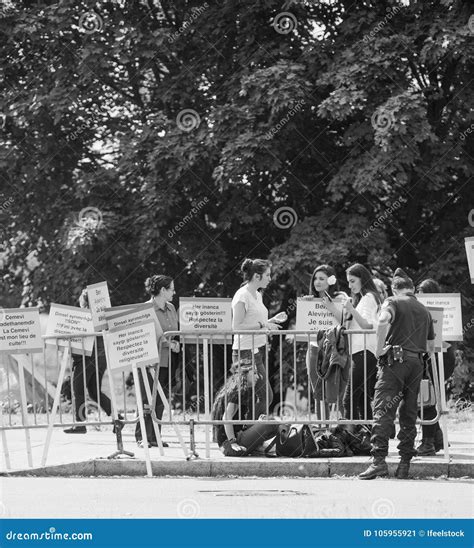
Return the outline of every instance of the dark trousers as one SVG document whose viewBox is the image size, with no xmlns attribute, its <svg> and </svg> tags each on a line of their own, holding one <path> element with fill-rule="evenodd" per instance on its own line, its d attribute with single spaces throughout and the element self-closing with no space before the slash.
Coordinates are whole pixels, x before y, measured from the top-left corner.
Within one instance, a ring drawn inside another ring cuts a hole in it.
<svg viewBox="0 0 474 548">
<path fill-rule="evenodd" d="M 75 420 L 79 422 L 86 420 L 86 409 L 84 384 L 91 399 L 100 405 L 106 414 L 111 417 L 111 400 L 101 390 L 102 378 L 105 371 L 105 365 L 101 362 L 99 353 L 98 370 L 97 372 L 94 355 L 85 357 L 85 368 L 84 366 L 82 356 L 77 355 L 73 355 L 73 392 L 75 400 Z"/>
<path fill-rule="evenodd" d="M 146 413 L 144 417 L 147 438 L 149 442 L 157 442 L 153 424 L 152 414 Z M 168 397 L 169 377 L 169 371 L 168 367 L 159 367 L 158 379 L 162 387 L 166 397 Z M 152 404 L 148 400 L 142 373 L 142 371 L 139 367 L 138 372 L 138 376 L 143 404 L 150 405 Z M 161 420 L 165 407 L 158 391 L 157 391 L 155 407 L 155 412 L 158 420 Z M 146 372 L 151 392 L 153 391 L 154 381 L 154 376 L 155 372 L 153 368 L 146 368 Z M 140 421 L 138 420 L 136 424 L 135 435 L 136 442 L 142 440 Z M 158 425 L 159 430 L 161 433 L 161 425 Z"/>
<path fill-rule="evenodd" d="M 251 425 L 251 426 L 244 430 L 239 431 L 236 438 L 238 444 L 241 445 L 247 449 L 247 454 L 249 454 L 256 450 L 263 442 L 272 438 L 278 433 L 279 422 L 275 420 L 275 424 L 263 424 L 265 423 Z"/>
<path fill-rule="evenodd" d="M 366 371 L 366 382 L 364 383 L 365 376 L 364 373 L 364 351 L 360 351 L 352 356 L 352 373 L 350 373 L 344 396 L 344 415 L 346 419 L 359 420 L 372 420 L 372 402 L 374 395 L 377 371 L 377 361 L 373 353 L 369 351 L 366 352 L 367 373 Z M 351 389 L 352 391 L 352 406 L 351 403 Z"/>
<path fill-rule="evenodd" d="M 421 358 L 407 356 L 402 363 L 397 362 L 391 367 L 386 366 L 378 368 L 374 399 L 374 421 L 371 439 L 372 448 L 371 453 L 374 458 L 385 458 L 388 453 L 388 441 L 393 428 L 397 408 L 399 408 L 399 415 L 400 429 L 398 435 L 400 442 L 398 446 L 400 457 L 407 459 L 412 458 L 416 453 L 414 449 L 414 441 L 416 436 L 417 404 L 417 399 L 423 371 L 423 363 Z"/>
</svg>

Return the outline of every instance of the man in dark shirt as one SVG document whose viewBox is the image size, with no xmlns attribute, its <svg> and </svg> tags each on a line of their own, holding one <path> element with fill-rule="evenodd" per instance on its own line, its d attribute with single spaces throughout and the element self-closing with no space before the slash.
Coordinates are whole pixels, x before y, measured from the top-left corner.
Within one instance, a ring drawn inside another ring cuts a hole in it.
<svg viewBox="0 0 474 548">
<path fill-rule="evenodd" d="M 415 287 L 412 281 L 401 269 L 397 269 L 392 282 L 392 291 L 394 296 L 384 301 L 377 328 L 377 341 L 376 356 L 378 360 L 378 371 L 374 399 L 374 420 L 371 439 L 373 462 L 366 471 L 359 475 L 359 479 L 371 479 L 388 475 L 388 468 L 385 460 L 388 453 L 388 443 L 390 434 L 393 429 L 397 408 L 399 408 L 400 430 L 398 436 L 400 442 L 398 446 L 401 459 L 395 475 L 401 479 L 407 479 L 411 459 L 416 453 L 414 446 L 418 406 L 417 399 L 423 372 L 423 352 L 434 352 L 434 334 L 432 318 L 429 312 L 414 296 Z"/>
</svg>

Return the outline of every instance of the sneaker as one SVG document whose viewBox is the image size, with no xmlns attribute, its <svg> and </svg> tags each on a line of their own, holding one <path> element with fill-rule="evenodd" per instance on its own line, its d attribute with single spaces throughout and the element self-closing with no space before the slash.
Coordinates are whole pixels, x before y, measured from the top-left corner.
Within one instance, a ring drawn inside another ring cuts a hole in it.
<svg viewBox="0 0 474 548">
<path fill-rule="evenodd" d="M 86 426 L 74 426 L 70 428 L 65 430 L 64 429 L 64 433 L 71 434 L 83 434 L 87 433 L 87 429 Z"/>
</svg>

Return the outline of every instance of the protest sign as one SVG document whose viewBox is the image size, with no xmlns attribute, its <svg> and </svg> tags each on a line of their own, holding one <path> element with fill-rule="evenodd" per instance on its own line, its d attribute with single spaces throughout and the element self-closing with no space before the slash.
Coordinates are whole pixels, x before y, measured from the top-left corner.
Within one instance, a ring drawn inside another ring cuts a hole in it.
<svg viewBox="0 0 474 548">
<path fill-rule="evenodd" d="M 87 289 L 89 305 L 92 315 L 92 320 L 94 325 L 94 329 L 98 331 L 105 329 L 107 324 L 104 313 L 104 309 L 111 307 L 111 305 L 107 282 L 106 281 L 89 285 L 88 284 Z"/>
<path fill-rule="evenodd" d="M 0 354 L 15 354 L 38 353 L 43 352 L 43 342 L 41 336 L 40 317 L 38 308 L 16 308 L 12 309 L 0 309 Z"/>
<path fill-rule="evenodd" d="M 443 313 L 443 308 L 433 307 L 427 307 L 432 317 L 435 336 L 435 347 L 434 352 L 443 352 L 442 343 Z"/>
<path fill-rule="evenodd" d="M 341 322 L 343 307 L 343 301 L 337 298 L 333 299 L 333 303 L 336 307 L 338 311 L 338 319 L 329 311 L 324 303 L 323 299 L 314 297 L 312 298 L 297 298 L 296 321 L 295 329 L 298 331 L 313 331 L 317 332 L 322 330 L 326 330 L 337 325 Z M 306 335 L 296 335 L 296 341 L 307 341 L 308 339 Z M 312 336 L 310 340 L 316 340 Z"/>
<path fill-rule="evenodd" d="M 471 283 L 474 283 L 474 237 L 466 237 L 465 240 L 465 246 L 468 264 L 471 281 Z"/>
<path fill-rule="evenodd" d="M 415 296 L 421 303 L 428 307 L 443 308 L 443 320 L 442 335 L 443 341 L 457 341 L 463 338 L 461 303 L 461 297 L 460 293 L 434 293 L 430 294 L 426 293 L 420 293 Z"/>
<path fill-rule="evenodd" d="M 46 336 L 57 336 L 67 334 L 94 333 L 94 328 L 91 311 L 87 309 L 52 303 L 50 309 L 46 331 Z M 90 337 L 46 339 L 46 344 L 53 345 L 57 344 L 58 346 L 65 347 L 69 346 L 70 341 L 72 353 L 82 354 L 84 349 L 85 355 L 91 356 L 95 337 Z"/>
<path fill-rule="evenodd" d="M 185 297 L 179 299 L 179 312 L 180 330 L 185 333 L 203 332 L 209 331 L 210 336 L 213 331 L 232 331 L 232 311 L 230 298 L 191 298 Z M 221 343 L 226 342 L 230 344 L 233 337 L 213 336 L 211 341 Z"/>
<path fill-rule="evenodd" d="M 119 370 L 132 366 L 143 366 L 157 364 L 159 361 L 158 349 L 155 329 L 155 325 L 153 321 L 145 321 L 117 328 L 109 328 L 108 332 L 103 334 L 107 347 L 107 360 L 109 368 L 113 371 Z"/>
<path fill-rule="evenodd" d="M 109 329 L 113 329 L 130 326 L 140 322 L 154 321 L 156 337 L 158 341 L 163 334 L 163 332 L 154 308 L 153 303 L 143 303 L 135 306 L 131 309 L 124 309 L 117 314 L 107 317 L 107 324 Z"/>
<path fill-rule="evenodd" d="M 115 316 L 123 312 L 131 311 L 138 307 L 142 306 L 145 303 L 133 303 L 135 304 L 130 304 L 122 305 L 106 308 L 103 311 L 103 312 L 106 322 L 110 317 Z"/>
</svg>

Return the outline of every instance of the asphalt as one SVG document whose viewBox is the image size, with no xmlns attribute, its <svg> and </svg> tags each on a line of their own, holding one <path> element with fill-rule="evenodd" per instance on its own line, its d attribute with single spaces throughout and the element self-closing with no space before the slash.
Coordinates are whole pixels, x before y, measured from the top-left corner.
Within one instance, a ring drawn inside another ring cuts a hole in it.
<svg viewBox="0 0 474 548">
<path fill-rule="evenodd" d="M 44 446 L 47 432 L 45 428 L 31 428 L 30 433 L 33 466 L 28 465 L 25 430 L 5 430 L 11 468 L 7 468 L 4 453 L 1 464 L 0 476 L 60 476 L 65 477 L 146 476 L 145 450 L 136 446 L 132 424 L 126 424 L 123 433 L 123 445 L 125 450 L 133 452 L 135 457 L 108 458 L 118 448 L 110 426 L 102 426 L 99 430 L 89 425 L 87 434 L 65 434 L 62 429 L 55 426 L 45 467 L 41 465 Z M 204 427 L 196 428 L 196 456 L 187 459 L 180 445 L 176 434 L 170 426 L 163 426 L 163 438 L 171 446 L 164 449 L 164 455 L 160 456 L 158 448 L 150 448 L 153 476 L 198 477 L 353 477 L 365 469 L 370 461 L 369 456 L 323 459 L 307 459 L 269 458 L 262 456 L 239 458 L 224 457 L 215 444 L 211 442 L 209 459 L 206 455 Z M 448 463 L 442 451 L 433 457 L 418 457 L 412 460 L 411 473 L 413 478 L 473 478 L 474 440 L 471 423 L 465 422 L 449 424 L 450 459 Z M 399 459 L 396 448 L 397 440 L 391 440 L 389 456 L 387 460 L 392 476 Z M 189 453 L 189 429 L 183 426 L 179 429 L 183 436 Z"/>
</svg>

